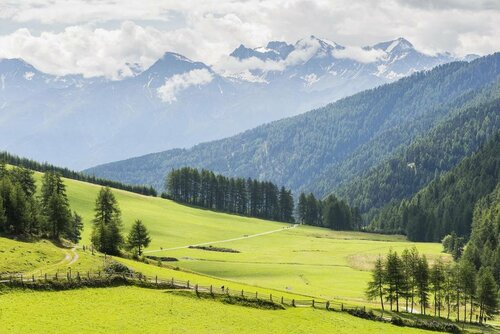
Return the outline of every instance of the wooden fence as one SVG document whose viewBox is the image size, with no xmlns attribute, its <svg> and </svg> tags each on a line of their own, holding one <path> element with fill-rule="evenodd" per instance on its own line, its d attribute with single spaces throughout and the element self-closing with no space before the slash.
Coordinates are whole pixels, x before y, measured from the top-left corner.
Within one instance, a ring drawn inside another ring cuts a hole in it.
<svg viewBox="0 0 500 334">
<path fill-rule="evenodd" d="M 152 287 L 180 289 L 186 289 L 198 293 L 204 293 L 214 295 L 225 295 L 233 297 L 239 297 L 250 300 L 254 300 L 267 301 L 292 307 L 309 307 L 333 311 L 366 310 L 365 306 L 359 306 L 336 301 L 330 301 L 311 299 L 292 299 L 277 295 L 263 293 L 258 291 L 250 292 L 243 290 L 232 289 L 226 286 L 200 285 L 190 281 L 180 280 L 174 278 L 168 279 L 161 279 L 156 276 L 146 276 L 139 273 L 117 273 L 95 272 L 88 272 L 84 273 L 68 271 L 64 274 L 57 273 L 53 275 L 32 275 L 28 276 L 20 274 L 10 275 L 0 275 L 0 284 L 11 286 L 17 286 L 28 287 L 31 285 L 52 282 L 88 282 L 100 280 L 111 280 L 115 278 L 120 278 L 146 284 Z"/>
</svg>

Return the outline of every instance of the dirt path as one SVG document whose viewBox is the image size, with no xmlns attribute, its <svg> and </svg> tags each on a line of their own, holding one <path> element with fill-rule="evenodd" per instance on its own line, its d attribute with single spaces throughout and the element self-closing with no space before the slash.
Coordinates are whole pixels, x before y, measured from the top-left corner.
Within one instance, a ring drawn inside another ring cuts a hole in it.
<svg viewBox="0 0 500 334">
<path fill-rule="evenodd" d="M 52 269 L 60 267 L 65 267 L 70 266 L 78 261 L 79 257 L 78 253 L 76 251 L 76 246 L 72 248 L 68 250 L 69 249 L 62 249 L 62 251 L 65 255 L 65 257 L 60 261 L 56 263 L 41 267 L 37 268 L 36 269 L 29 272 L 23 274 L 30 276 L 31 275 L 36 275 L 40 274 L 41 275 L 46 272 Z"/>
<path fill-rule="evenodd" d="M 294 224 L 294 225 L 275 230 L 245 236 L 222 240 L 195 244 L 188 245 L 169 248 L 164 248 L 156 250 L 150 250 L 143 252 L 146 253 L 153 253 L 172 250 L 185 249 L 191 247 L 205 246 L 208 245 L 224 243 L 252 238 L 266 235 L 284 231 L 295 228 L 299 225 L 298 224 Z"/>
</svg>

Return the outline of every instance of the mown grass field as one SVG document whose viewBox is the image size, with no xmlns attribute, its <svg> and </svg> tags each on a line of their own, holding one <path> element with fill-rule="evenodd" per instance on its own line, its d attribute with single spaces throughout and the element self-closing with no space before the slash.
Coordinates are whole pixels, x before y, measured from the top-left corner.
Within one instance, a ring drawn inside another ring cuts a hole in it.
<svg viewBox="0 0 500 334">
<path fill-rule="evenodd" d="M 200 243 L 243 237 L 241 240 L 213 245 L 237 249 L 242 253 L 230 253 L 214 252 L 196 249 L 182 249 L 156 252 L 149 255 L 177 257 L 180 261 L 175 266 L 212 276 L 257 286 L 328 299 L 345 299 L 351 301 L 363 301 L 366 284 L 370 276 L 369 270 L 373 262 L 379 254 L 383 256 L 391 249 L 399 252 L 406 248 L 415 246 L 431 260 L 439 256 L 449 257 L 441 252 L 441 245 L 434 243 L 410 243 L 400 236 L 387 236 L 374 234 L 351 232 L 335 232 L 327 229 L 303 226 L 253 238 L 244 238 L 244 236 L 281 229 L 290 225 L 257 219 L 237 216 L 184 206 L 168 200 L 143 196 L 119 190 L 113 190 L 122 211 L 125 233 L 136 219 L 142 219 L 150 231 L 152 242 L 148 250 L 157 250 Z M 83 216 L 85 227 L 81 244 L 89 244 L 94 204 L 100 186 L 72 180 L 65 180 L 69 199 L 73 209 Z M 39 181 L 42 175 L 37 172 L 36 176 Z"/>
<path fill-rule="evenodd" d="M 233 305 L 224 304 L 218 301 L 181 296 L 166 291 L 142 289 L 133 287 L 119 287 L 103 289 L 87 289 L 57 292 L 41 292 L 19 291 L 0 295 L 0 327 L 3 333 L 167 333 L 326 333 L 384 333 L 391 334 L 420 333 L 423 331 L 359 319 L 344 313 L 332 312 L 307 308 L 289 308 L 285 310 L 265 310 Z"/>
</svg>

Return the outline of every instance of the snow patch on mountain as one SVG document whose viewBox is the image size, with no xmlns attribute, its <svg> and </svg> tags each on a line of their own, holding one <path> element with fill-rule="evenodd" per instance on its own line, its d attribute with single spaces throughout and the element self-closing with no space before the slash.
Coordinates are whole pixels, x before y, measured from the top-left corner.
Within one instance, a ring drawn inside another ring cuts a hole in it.
<svg viewBox="0 0 500 334">
<path fill-rule="evenodd" d="M 29 72 L 25 72 L 23 76 L 26 80 L 31 81 L 35 75 L 35 73 L 30 71 Z"/>
</svg>

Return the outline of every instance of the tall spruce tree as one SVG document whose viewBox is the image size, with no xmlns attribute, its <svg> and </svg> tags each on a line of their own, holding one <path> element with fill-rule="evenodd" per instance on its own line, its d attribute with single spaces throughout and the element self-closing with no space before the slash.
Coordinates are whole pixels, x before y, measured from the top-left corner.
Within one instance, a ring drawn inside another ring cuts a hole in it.
<svg viewBox="0 0 500 334">
<path fill-rule="evenodd" d="M 141 220 L 136 220 L 132 227 L 130 232 L 127 238 L 127 245 L 130 250 L 135 251 L 135 255 L 140 256 L 142 255 L 143 248 L 148 247 L 151 241 L 148 230 Z"/>
<path fill-rule="evenodd" d="M 124 240 L 121 233 L 122 229 L 121 213 L 116 199 L 110 188 L 104 186 L 100 191 L 96 200 L 94 212 L 95 214 L 93 221 L 93 229 L 91 238 L 92 242 L 96 249 L 104 253 L 112 255 L 118 255 L 120 248 L 123 244 Z"/>
</svg>

